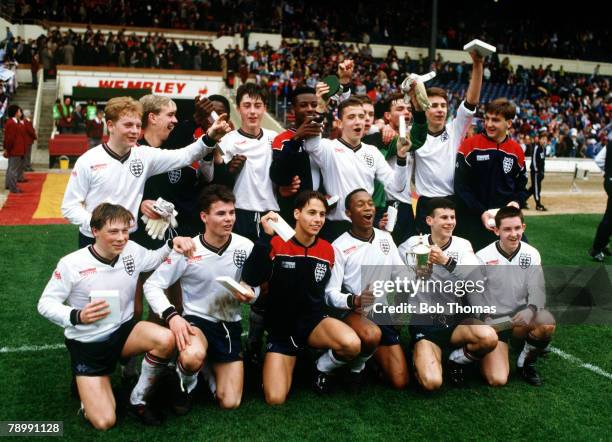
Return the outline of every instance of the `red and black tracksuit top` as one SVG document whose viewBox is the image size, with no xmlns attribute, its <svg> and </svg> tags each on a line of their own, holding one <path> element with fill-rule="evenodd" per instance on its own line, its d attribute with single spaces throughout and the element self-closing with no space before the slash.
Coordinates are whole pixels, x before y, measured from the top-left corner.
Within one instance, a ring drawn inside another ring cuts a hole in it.
<svg viewBox="0 0 612 442">
<path fill-rule="evenodd" d="M 518 202 L 521 207 L 525 204 L 528 194 L 526 188 L 527 181 L 524 152 L 518 143 L 506 137 L 500 144 L 484 135 L 480 134 L 466 139 L 461 145 L 457 154 L 454 187 L 455 193 L 465 204 L 471 213 L 480 215 L 486 210 L 505 206 L 512 201 Z"/>
<path fill-rule="evenodd" d="M 334 250 L 330 243 L 317 237 L 311 246 L 304 246 L 294 238 L 286 242 L 278 236 L 271 237 L 264 235 L 255 245 L 243 268 L 242 280 L 254 287 L 269 281 L 269 291 L 265 303 L 265 319 L 266 329 L 274 334 L 293 335 L 300 329 L 301 322 L 323 316 L 325 301 L 325 287 L 331 276 L 331 272 L 334 262 Z"/>
</svg>

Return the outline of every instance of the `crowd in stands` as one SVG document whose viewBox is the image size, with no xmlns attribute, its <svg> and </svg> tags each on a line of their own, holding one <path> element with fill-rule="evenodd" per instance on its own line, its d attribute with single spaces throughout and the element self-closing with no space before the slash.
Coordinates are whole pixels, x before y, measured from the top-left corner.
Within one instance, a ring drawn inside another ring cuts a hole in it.
<svg viewBox="0 0 612 442">
<path fill-rule="evenodd" d="M 21 63 L 30 63 L 35 54 L 46 73 L 52 73 L 57 65 L 108 66 L 146 68 L 199 70 L 222 70 L 220 52 L 209 44 L 181 41 L 177 41 L 159 34 L 140 37 L 123 31 L 104 33 L 88 28 L 84 34 L 78 34 L 70 30 L 63 33 L 58 30 L 52 30 L 34 40 L 26 41 L 19 37 L 13 40 L 5 57 L 12 58 Z"/>
<path fill-rule="evenodd" d="M 319 0 L 304 2 L 293 0 L 276 0 L 272 2 L 212 0 L 201 1 L 185 0 L 170 0 L 159 4 L 142 0 L 127 1 L 119 0 L 67 0 L 60 2 L 50 2 L 42 0 L 16 0 L 13 15 L 14 21 L 49 20 L 53 21 L 199 30 L 213 30 L 219 34 L 230 34 L 254 31 L 279 32 L 286 37 L 324 39 L 416 46 L 428 46 L 431 32 L 431 0 L 414 0 L 408 3 L 397 0 L 385 2 L 384 7 L 376 2 L 342 0 L 332 4 Z M 452 3 L 453 14 L 444 13 L 449 5 L 440 4 L 437 41 L 440 48 L 461 49 L 464 43 L 474 38 L 495 42 L 500 52 L 527 55 L 607 61 L 612 61 L 608 46 L 611 31 L 605 20 L 605 14 L 593 14 L 590 8 L 576 8 L 561 21 L 549 19 L 551 9 L 557 6 L 549 1 L 540 2 L 514 1 L 479 2 L 472 0 L 458 0 Z"/>
<path fill-rule="evenodd" d="M 610 79 L 597 75 L 574 75 L 561 71 L 553 71 L 551 67 L 532 67 L 513 66 L 506 57 L 500 61 L 498 57 L 494 56 L 485 64 L 483 103 L 498 97 L 502 91 L 517 103 L 519 111 L 512 130 L 519 142 L 529 151 L 542 134 L 547 134 L 550 142 L 547 151 L 548 156 L 565 156 L 594 157 L 612 136 L 612 95 L 610 89 Z M 334 66 L 345 57 L 355 60 L 356 74 L 352 86 L 353 94 L 368 95 L 374 103 L 378 116 L 383 115 L 381 106 L 390 95 L 398 90 L 402 81 L 409 72 L 423 73 L 427 71 L 426 62 L 422 57 L 415 61 L 406 55 L 400 58 L 392 46 L 384 60 L 374 60 L 367 46 L 359 49 L 354 45 L 344 45 L 328 41 L 317 47 L 309 43 L 291 45 L 284 43 L 277 51 L 268 46 L 257 46 L 254 50 L 240 55 L 239 64 L 247 67 L 256 80 L 266 82 L 272 94 L 282 98 L 289 97 L 293 89 L 303 81 L 312 86 L 320 79 L 334 72 Z M 449 105 L 452 109 L 456 108 L 464 94 L 469 76 L 469 65 L 448 63 L 438 56 L 432 68 L 438 74 L 432 84 L 450 89 L 451 98 Z M 496 89 L 497 95 L 493 93 L 487 96 L 487 83 L 504 86 Z"/>
</svg>

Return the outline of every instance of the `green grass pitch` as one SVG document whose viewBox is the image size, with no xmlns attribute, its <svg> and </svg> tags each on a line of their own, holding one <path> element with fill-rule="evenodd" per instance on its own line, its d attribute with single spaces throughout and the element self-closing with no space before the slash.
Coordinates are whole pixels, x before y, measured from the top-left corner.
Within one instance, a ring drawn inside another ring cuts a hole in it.
<svg viewBox="0 0 612 442">
<path fill-rule="evenodd" d="M 531 387 L 512 374 L 508 385 L 499 389 L 487 388 L 475 377 L 466 388 L 457 389 L 446 387 L 431 395 L 422 394 L 412 387 L 399 393 L 379 384 L 369 384 L 358 395 L 340 391 L 320 399 L 305 385 L 297 385 L 285 406 L 267 407 L 256 387 L 247 391 L 240 408 L 234 411 L 220 411 L 209 399 L 202 399 L 188 416 L 180 418 L 169 415 L 161 428 L 146 428 L 129 417 L 121 419 L 115 428 L 105 433 L 95 432 L 77 413 L 79 402 L 69 396 L 69 360 L 65 348 L 43 351 L 0 352 L 0 390 L 2 401 L 0 420 L 64 420 L 64 436 L 73 440 L 156 440 L 171 438 L 175 440 L 294 440 L 298 439 L 321 440 L 419 440 L 479 439 L 484 440 L 610 440 L 612 433 L 612 380 L 552 354 L 537 363 L 546 383 L 542 388 Z M 77 230 L 73 225 L 0 227 L 0 242 L 2 246 L 2 263 L 0 323 L 0 349 L 63 343 L 62 330 L 37 315 L 36 303 L 58 259 L 76 248 Z M 586 252 L 590 246 L 600 215 L 563 215 L 527 218 L 527 231 L 531 243 L 540 250 L 545 265 L 590 265 Z M 561 350 L 612 373 L 612 326 L 563 326 L 558 329 L 553 345 Z M 116 387 L 121 383 L 116 375 L 112 381 Z"/>
</svg>

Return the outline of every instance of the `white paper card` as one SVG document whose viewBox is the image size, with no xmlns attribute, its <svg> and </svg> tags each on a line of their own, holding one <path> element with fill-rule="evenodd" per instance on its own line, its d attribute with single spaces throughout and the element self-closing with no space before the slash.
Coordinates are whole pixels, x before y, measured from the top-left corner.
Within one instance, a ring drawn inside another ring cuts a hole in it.
<svg viewBox="0 0 612 442">
<path fill-rule="evenodd" d="M 270 220 L 269 224 L 273 229 L 284 241 L 289 241 L 294 235 L 295 237 L 295 232 L 293 228 L 292 228 L 286 223 L 282 217 L 278 216 L 278 220 L 274 221 Z"/>
<path fill-rule="evenodd" d="M 491 54 L 496 52 L 496 48 L 493 46 L 482 41 L 478 39 L 475 39 L 465 45 L 463 49 L 468 52 L 474 50 L 479 53 L 483 58 Z"/>
<path fill-rule="evenodd" d="M 389 206 L 387 209 L 387 223 L 385 229 L 388 232 L 393 232 L 397 219 L 398 210 L 393 206 Z"/>
<path fill-rule="evenodd" d="M 406 123 L 405 118 L 403 115 L 399 117 L 399 139 L 401 144 L 405 144 L 406 142 Z"/>
<path fill-rule="evenodd" d="M 101 299 L 104 299 L 109 305 L 110 314 L 104 318 L 97 321 L 94 323 L 97 325 L 118 324 L 121 320 L 121 307 L 119 294 L 119 290 L 91 290 L 89 297 L 91 302 Z"/>
<path fill-rule="evenodd" d="M 228 276 L 219 276 L 215 278 L 216 283 L 217 282 L 231 292 L 236 291 L 245 296 L 249 296 L 250 292 L 248 290 L 233 279 Z"/>
</svg>

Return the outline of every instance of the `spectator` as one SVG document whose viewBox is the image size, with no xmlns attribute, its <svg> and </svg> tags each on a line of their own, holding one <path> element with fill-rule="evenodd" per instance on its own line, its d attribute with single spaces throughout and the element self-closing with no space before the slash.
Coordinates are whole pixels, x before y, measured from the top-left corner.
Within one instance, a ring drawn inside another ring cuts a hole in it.
<svg viewBox="0 0 612 442">
<path fill-rule="evenodd" d="M 26 151 L 24 158 L 24 166 L 20 178 L 24 180 L 23 173 L 24 169 L 26 171 L 32 172 L 33 170 L 31 159 L 32 150 L 32 146 L 37 137 L 36 131 L 33 126 L 32 119 L 32 114 L 30 110 L 27 109 L 23 111 L 23 115 L 22 122 L 24 125 L 27 136 L 27 140 Z"/>
<path fill-rule="evenodd" d="M 71 98 L 65 98 L 63 103 L 60 103 L 58 107 L 59 115 L 58 128 L 60 133 L 68 133 L 72 131 L 73 125 L 73 108 L 71 102 Z"/>
<path fill-rule="evenodd" d="M 104 113 L 102 110 L 98 110 L 94 118 L 86 121 L 86 133 L 88 140 L 88 148 L 90 149 L 102 143 L 103 136 L 105 127 L 104 118 Z"/>
<path fill-rule="evenodd" d="M 5 179 L 5 188 L 12 193 L 22 193 L 22 191 L 17 185 L 18 180 L 22 173 L 23 163 L 23 159 L 26 151 L 28 140 L 24 124 L 20 122 L 22 112 L 19 106 L 13 104 L 8 107 L 7 114 L 8 118 L 5 124 L 4 131 L 4 156 L 9 159 Z"/>
</svg>

